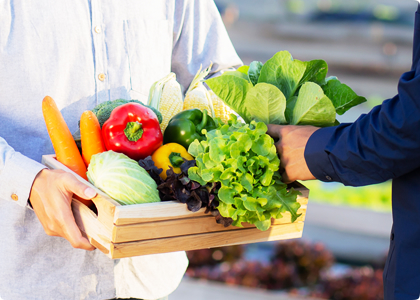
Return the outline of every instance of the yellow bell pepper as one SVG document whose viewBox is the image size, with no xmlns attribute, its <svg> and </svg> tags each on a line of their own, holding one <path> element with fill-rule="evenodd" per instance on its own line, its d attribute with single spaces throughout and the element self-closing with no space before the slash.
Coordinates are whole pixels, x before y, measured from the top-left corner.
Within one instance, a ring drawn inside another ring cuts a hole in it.
<svg viewBox="0 0 420 300">
<path fill-rule="evenodd" d="M 152 156 L 154 163 L 157 168 L 162 168 L 163 172 L 159 176 L 165 181 L 167 177 L 166 171 L 169 170 L 170 165 L 176 174 L 180 174 L 181 172 L 180 166 L 183 162 L 183 157 L 187 160 L 192 160 L 194 159 L 187 151 L 182 145 L 175 143 L 169 143 L 162 146 L 155 151 Z"/>
</svg>

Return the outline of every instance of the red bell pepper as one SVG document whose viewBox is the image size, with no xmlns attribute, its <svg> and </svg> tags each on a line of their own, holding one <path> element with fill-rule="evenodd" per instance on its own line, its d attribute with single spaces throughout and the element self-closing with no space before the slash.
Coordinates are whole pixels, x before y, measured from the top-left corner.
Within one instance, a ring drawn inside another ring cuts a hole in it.
<svg viewBox="0 0 420 300">
<path fill-rule="evenodd" d="M 137 103 L 128 103 L 115 108 L 112 112 L 109 119 L 105 122 L 102 128 L 102 133 L 105 143 L 106 149 L 122 153 L 137 161 L 150 155 L 162 145 L 163 138 L 158 119 L 155 113 L 150 109 Z"/>
</svg>

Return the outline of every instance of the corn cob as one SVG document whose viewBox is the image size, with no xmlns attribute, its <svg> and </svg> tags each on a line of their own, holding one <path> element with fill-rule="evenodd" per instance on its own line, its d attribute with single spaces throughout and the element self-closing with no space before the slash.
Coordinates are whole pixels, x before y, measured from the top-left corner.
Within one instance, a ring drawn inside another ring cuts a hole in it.
<svg viewBox="0 0 420 300">
<path fill-rule="evenodd" d="M 212 65 L 211 63 L 207 70 L 201 71 L 201 66 L 191 83 L 189 88 L 186 93 L 183 106 L 183 110 L 186 110 L 196 108 L 202 110 L 206 109 L 209 115 L 215 117 L 212 103 L 212 99 L 203 83 L 204 78 L 208 75 L 211 69 Z"/>
<path fill-rule="evenodd" d="M 164 132 L 171 118 L 182 110 L 183 106 L 182 94 L 180 84 L 176 80 L 176 74 L 171 72 L 170 74 L 158 81 L 153 84 L 150 90 L 149 95 L 148 105 L 152 106 L 160 111 L 163 119 L 160 125 L 162 132 Z"/>
<path fill-rule="evenodd" d="M 207 90 L 203 83 L 204 78 L 208 75 L 211 69 L 212 65 L 212 64 L 205 70 L 201 72 L 201 67 L 195 76 L 188 89 L 184 101 L 183 110 L 197 108 L 202 111 L 206 109 L 209 115 L 213 117 L 219 117 L 225 124 L 229 119 L 231 113 L 235 114 L 235 112 L 220 99 L 213 91 Z"/>
<path fill-rule="evenodd" d="M 223 121 L 221 122 L 227 123 L 230 118 L 230 114 L 236 114 L 234 110 L 233 110 L 228 106 L 211 90 L 209 90 L 208 93 L 210 96 L 212 101 L 214 112 L 216 117 L 218 117 Z"/>
</svg>

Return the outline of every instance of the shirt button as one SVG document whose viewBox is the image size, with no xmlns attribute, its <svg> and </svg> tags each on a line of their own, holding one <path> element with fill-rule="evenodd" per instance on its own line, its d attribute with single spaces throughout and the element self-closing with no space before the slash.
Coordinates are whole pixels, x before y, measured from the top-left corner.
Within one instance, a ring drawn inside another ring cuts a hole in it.
<svg viewBox="0 0 420 300">
<path fill-rule="evenodd" d="M 101 27 L 99 26 L 95 26 L 94 31 L 99 34 L 100 32 L 101 34 Z"/>
<path fill-rule="evenodd" d="M 18 196 L 16 194 L 12 194 L 11 196 L 12 200 L 17 201 L 18 201 Z"/>
<path fill-rule="evenodd" d="M 106 74 L 101 73 L 98 75 L 98 79 L 101 81 L 104 81 L 106 76 L 104 75 Z"/>
<path fill-rule="evenodd" d="M 329 182 L 330 181 L 333 179 L 329 176 L 326 176 L 326 178 Z"/>
</svg>

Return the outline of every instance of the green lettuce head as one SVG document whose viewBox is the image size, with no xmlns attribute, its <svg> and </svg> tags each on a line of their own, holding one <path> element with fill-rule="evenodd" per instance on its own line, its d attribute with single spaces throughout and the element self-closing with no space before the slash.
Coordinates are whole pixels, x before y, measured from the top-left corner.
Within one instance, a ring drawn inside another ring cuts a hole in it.
<svg viewBox="0 0 420 300">
<path fill-rule="evenodd" d="M 91 183 L 121 204 L 125 205 L 158 202 L 160 201 L 159 194 L 156 183 L 142 167 L 135 161 L 129 158 L 125 154 L 108 151 L 93 156 L 89 165 L 87 173 L 87 177 Z"/>
</svg>

